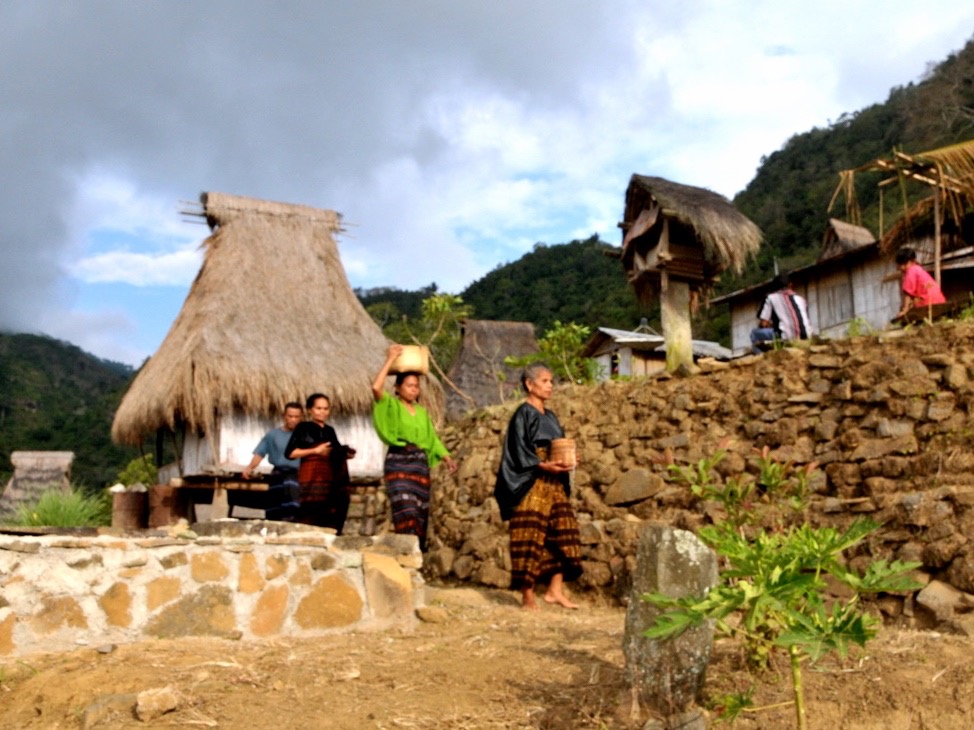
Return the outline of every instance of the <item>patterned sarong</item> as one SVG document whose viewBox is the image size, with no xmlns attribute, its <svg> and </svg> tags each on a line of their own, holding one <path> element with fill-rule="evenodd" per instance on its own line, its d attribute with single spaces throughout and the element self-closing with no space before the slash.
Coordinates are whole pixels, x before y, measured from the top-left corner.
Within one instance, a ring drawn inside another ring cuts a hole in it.
<svg viewBox="0 0 974 730">
<path fill-rule="evenodd" d="M 581 574 L 581 547 L 577 522 L 564 488 L 553 475 L 541 474 L 515 509 L 510 521 L 510 546 L 512 566 L 512 589 L 524 590 L 560 572 L 565 581 L 575 581 Z M 547 458 L 546 450 L 539 449 L 538 454 L 543 460 Z"/>
<path fill-rule="evenodd" d="M 384 474 L 387 493 L 391 504 L 394 530 L 397 534 L 412 534 L 418 537 L 421 550 L 425 552 L 426 548 L 430 501 L 430 469 L 426 453 L 418 447 L 410 444 L 403 447 L 390 447 L 385 461 Z"/>
<path fill-rule="evenodd" d="M 298 474 L 300 507 L 295 520 L 300 523 L 333 528 L 340 535 L 348 512 L 350 500 L 349 489 L 349 478 L 345 459 L 314 455 L 301 457 Z"/>
</svg>

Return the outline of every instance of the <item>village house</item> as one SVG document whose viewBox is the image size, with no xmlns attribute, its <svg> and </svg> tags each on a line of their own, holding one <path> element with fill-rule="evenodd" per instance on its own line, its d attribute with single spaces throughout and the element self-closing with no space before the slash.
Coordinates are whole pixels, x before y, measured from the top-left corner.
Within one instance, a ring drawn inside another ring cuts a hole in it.
<svg viewBox="0 0 974 730">
<path fill-rule="evenodd" d="M 291 400 L 303 403 L 309 394 L 320 391 L 331 397 L 331 422 L 342 442 L 356 447 L 357 455 L 348 465 L 352 478 L 379 480 L 385 452 L 371 424 L 371 377 L 382 365 L 389 342 L 355 296 L 343 268 L 334 236 L 341 231 L 341 216 L 333 211 L 211 192 L 201 195 L 202 212 L 212 232 L 204 243 L 204 261 L 181 310 L 157 352 L 143 366 L 124 397 L 113 421 L 112 436 L 117 442 L 139 444 L 147 441 L 161 457 L 163 444 L 175 446 L 177 461 L 160 469 L 160 481 L 204 473 L 240 472 L 265 431 L 279 424 L 284 405 Z M 442 405 L 442 393 L 430 388 L 425 395 Z"/>
</svg>

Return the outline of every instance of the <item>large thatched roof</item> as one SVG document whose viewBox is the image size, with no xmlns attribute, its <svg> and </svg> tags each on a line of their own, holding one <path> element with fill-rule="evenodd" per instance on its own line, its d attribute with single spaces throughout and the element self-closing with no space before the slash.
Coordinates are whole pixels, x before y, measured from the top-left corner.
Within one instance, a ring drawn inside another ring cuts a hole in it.
<svg viewBox="0 0 974 730">
<path fill-rule="evenodd" d="M 504 364 L 505 356 L 524 357 L 538 352 L 538 344 L 535 338 L 534 326 L 530 322 L 465 320 L 463 324 L 461 347 L 448 375 L 450 381 L 462 390 L 463 396 L 451 388 L 447 388 L 446 407 L 448 417 L 458 418 L 468 410 L 498 404 L 512 397 L 519 386 L 519 371 Z"/>
<path fill-rule="evenodd" d="M 623 259 L 624 263 L 635 254 L 627 245 L 648 232 L 638 230 L 637 223 L 641 213 L 652 209 L 655 203 L 671 222 L 671 236 L 675 239 L 695 243 L 701 247 L 704 261 L 704 275 L 709 278 L 729 269 L 740 274 L 749 258 L 757 252 L 763 237 L 759 228 L 722 196 L 710 190 L 672 182 L 662 178 L 635 174 L 631 178 L 626 194 L 625 215 L 621 225 L 624 230 L 624 242 Z"/>
<path fill-rule="evenodd" d="M 192 431 L 211 432 L 218 414 L 233 411 L 276 417 L 285 401 L 302 400 L 317 389 L 330 395 L 334 413 L 364 412 L 371 407 L 370 379 L 383 363 L 387 340 L 355 296 L 344 273 L 334 236 L 341 231 L 341 216 L 333 211 L 216 193 L 201 195 L 203 213 L 213 232 L 204 243 L 204 262 L 177 317 L 156 354 L 141 368 L 118 409 L 111 432 L 116 441 L 135 443 L 148 431 L 181 423 Z"/>
</svg>

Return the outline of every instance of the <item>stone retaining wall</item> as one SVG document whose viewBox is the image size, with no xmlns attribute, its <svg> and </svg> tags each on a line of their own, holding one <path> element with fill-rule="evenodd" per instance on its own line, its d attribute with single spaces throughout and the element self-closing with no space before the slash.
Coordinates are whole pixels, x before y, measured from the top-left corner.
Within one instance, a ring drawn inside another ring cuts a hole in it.
<svg viewBox="0 0 974 730">
<path fill-rule="evenodd" d="M 864 514 L 886 525 L 864 550 L 864 556 L 923 561 L 922 579 L 939 579 L 966 593 L 974 593 L 974 358 L 974 324 L 947 324 L 776 351 L 727 363 L 702 364 L 703 373 L 685 377 L 666 376 L 559 390 L 549 403 L 579 447 L 582 462 L 574 475 L 572 499 L 580 524 L 585 564 L 582 588 L 626 597 L 641 525 L 655 521 L 690 530 L 719 517 L 714 504 L 697 500 L 687 488 L 668 481 L 667 464 L 693 464 L 729 440 L 728 455 L 718 468 L 723 478 L 755 472 L 754 451 L 766 446 L 779 461 L 819 464 L 808 522 L 843 525 Z M 460 460 L 459 473 L 450 477 L 443 468 L 434 471 L 433 533 L 427 568 L 436 576 L 504 587 L 511 581 L 507 532 L 491 494 L 504 430 L 516 403 L 476 413 L 442 433 L 444 441 Z M 912 610 L 908 598 L 888 607 L 891 612 Z"/>
<path fill-rule="evenodd" d="M 0 535 L 0 655 L 67 650 L 82 644 L 99 645 L 142 639 L 200 635 L 252 639 L 283 635 L 317 635 L 359 629 L 376 629 L 413 622 L 424 595 L 422 579 L 417 572 L 423 561 L 415 538 L 405 536 L 341 537 L 313 528 L 272 522 L 222 523 L 195 524 L 196 532 L 147 531 L 144 535 L 36 536 Z"/>
</svg>

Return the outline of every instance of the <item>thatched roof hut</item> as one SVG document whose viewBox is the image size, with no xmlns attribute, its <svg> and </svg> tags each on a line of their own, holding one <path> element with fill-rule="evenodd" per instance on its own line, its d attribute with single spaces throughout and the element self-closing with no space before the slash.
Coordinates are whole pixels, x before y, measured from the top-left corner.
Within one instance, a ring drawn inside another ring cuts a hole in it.
<svg viewBox="0 0 974 730">
<path fill-rule="evenodd" d="M 661 178 L 636 174 L 632 176 L 626 192 L 624 220 L 619 224 L 624 233 L 622 258 L 628 278 L 642 299 L 645 290 L 654 291 L 659 284 L 661 276 L 689 282 L 692 289 L 706 289 L 713 285 L 721 272 L 730 270 L 740 273 L 749 257 L 756 253 L 763 237 L 757 226 L 741 213 L 724 197 L 707 189 L 675 183 Z"/>
<path fill-rule="evenodd" d="M 749 257 L 756 253 L 762 240 L 762 234 L 756 225 L 734 208 L 726 198 L 706 189 L 676 183 L 657 177 L 633 175 L 626 191 L 624 220 L 619 224 L 623 231 L 622 260 L 627 277 L 639 300 L 645 303 L 658 292 L 660 297 L 662 328 L 667 345 L 666 366 L 670 372 L 693 367 L 690 314 L 701 293 L 708 294 L 721 273 L 727 269 L 740 273 Z"/>
<path fill-rule="evenodd" d="M 202 212 L 212 232 L 203 244 L 205 259 L 180 312 L 156 354 L 142 367 L 121 403 L 111 431 L 115 441 L 138 444 L 145 434 L 161 429 L 206 436 L 210 461 L 245 463 L 256 440 L 242 442 L 230 453 L 227 421 L 240 417 L 261 421 L 247 428 L 247 439 L 257 439 L 262 429 L 276 424 L 286 401 L 303 401 L 308 394 L 320 390 L 331 397 L 333 417 L 368 416 L 372 405 L 370 379 L 383 363 L 387 340 L 354 294 L 343 269 L 335 239 L 341 228 L 341 216 L 333 211 L 211 192 L 201 194 Z"/>
<path fill-rule="evenodd" d="M 817 261 L 821 261 L 843 255 L 868 245 L 876 243 L 876 239 L 868 229 L 862 226 L 856 225 L 834 218 L 830 218 L 823 239 L 822 249 Z"/>
<path fill-rule="evenodd" d="M 15 472 L 0 494 L 0 516 L 16 515 L 18 508 L 22 505 L 35 503 L 44 492 L 55 490 L 66 492 L 70 491 L 71 468 L 75 453 L 68 451 L 13 451 L 10 457 Z"/>
<path fill-rule="evenodd" d="M 447 388 L 446 410 L 448 418 L 460 418 L 466 411 L 501 403 L 514 397 L 519 386 L 519 370 L 503 364 L 506 356 L 522 357 L 539 352 L 533 324 L 525 322 L 472 320 L 464 320 L 462 327 L 462 337 L 460 350 L 448 374 L 449 381 L 459 387 L 461 394 L 453 388 Z"/>
</svg>

